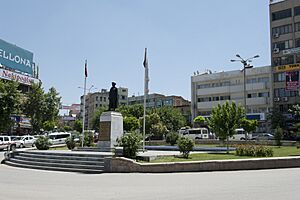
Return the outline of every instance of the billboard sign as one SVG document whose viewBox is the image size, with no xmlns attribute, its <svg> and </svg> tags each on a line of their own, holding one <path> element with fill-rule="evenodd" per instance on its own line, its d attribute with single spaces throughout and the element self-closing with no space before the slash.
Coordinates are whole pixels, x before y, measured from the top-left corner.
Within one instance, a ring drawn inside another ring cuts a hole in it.
<svg viewBox="0 0 300 200">
<path fill-rule="evenodd" d="M 17 73 L 7 70 L 0 68 L 0 79 L 13 80 L 17 81 L 19 83 L 26 85 L 31 85 L 33 83 L 39 83 L 39 80 L 34 78 L 30 76 L 25 75 Z"/>
<path fill-rule="evenodd" d="M 286 72 L 286 90 L 292 90 L 294 91 L 299 89 L 299 71 L 293 71 L 291 72 Z"/>
<path fill-rule="evenodd" d="M 33 74 L 33 70 L 32 70 L 34 66 L 33 59 L 33 53 L 31 52 L 4 41 L 0 39 L 0 64 L 5 66 L 5 67 L 9 68 L 32 75 Z"/>
</svg>

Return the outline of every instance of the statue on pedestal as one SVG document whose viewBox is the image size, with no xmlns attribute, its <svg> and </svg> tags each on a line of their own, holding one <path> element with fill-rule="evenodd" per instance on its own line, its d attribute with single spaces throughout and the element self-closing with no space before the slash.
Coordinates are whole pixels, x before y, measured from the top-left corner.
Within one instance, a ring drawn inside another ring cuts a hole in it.
<svg viewBox="0 0 300 200">
<path fill-rule="evenodd" d="M 109 109 L 107 110 L 111 111 L 115 111 L 115 110 L 118 106 L 118 89 L 114 86 L 116 86 L 116 83 L 114 82 L 112 82 L 112 87 L 110 88 L 109 95 Z"/>
</svg>

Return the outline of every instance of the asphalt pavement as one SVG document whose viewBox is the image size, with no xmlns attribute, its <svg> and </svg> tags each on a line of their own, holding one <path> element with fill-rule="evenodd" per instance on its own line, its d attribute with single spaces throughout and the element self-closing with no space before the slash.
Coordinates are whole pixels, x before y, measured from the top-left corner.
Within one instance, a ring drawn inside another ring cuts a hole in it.
<svg viewBox="0 0 300 200">
<path fill-rule="evenodd" d="M 10 167 L 5 165 L 0 165 L 0 177 L 1 199 L 21 200 L 61 200 L 69 199 L 76 200 L 113 199 L 135 200 L 172 199 L 170 200 L 184 199 L 193 200 L 197 199 L 212 200 L 220 199 L 225 200 L 283 200 L 298 200 L 300 184 L 299 180 L 300 174 L 300 168 L 268 170 L 213 172 L 191 173 L 142 174 L 137 173 L 119 174 L 104 174 L 90 175 L 74 173 L 45 171 Z M 0 152 L 1 157 L 4 152 Z"/>
</svg>

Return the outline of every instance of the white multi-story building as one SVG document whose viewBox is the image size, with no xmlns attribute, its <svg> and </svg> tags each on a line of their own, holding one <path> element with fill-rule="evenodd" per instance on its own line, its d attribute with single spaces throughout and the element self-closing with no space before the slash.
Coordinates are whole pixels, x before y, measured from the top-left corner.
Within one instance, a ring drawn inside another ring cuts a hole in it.
<svg viewBox="0 0 300 200">
<path fill-rule="evenodd" d="M 206 116 L 210 116 L 212 109 L 219 104 L 223 104 L 227 101 L 234 101 L 239 104 L 244 105 L 244 93 L 246 98 L 247 118 L 252 119 L 257 119 L 260 123 L 259 131 L 263 131 L 267 130 L 267 119 L 266 121 L 267 113 L 272 109 L 271 88 L 272 81 L 271 78 L 271 69 L 271 66 L 261 67 L 246 69 L 246 73 L 245 75 L 246 79 L 245 90 L 244 89 L 244 72 L 240 70 L 212 73 L 210 71 L 202 74 L 195 75 L 191 77 L 191 101 L 192 119 L 199 115 Z"/>
</svg>

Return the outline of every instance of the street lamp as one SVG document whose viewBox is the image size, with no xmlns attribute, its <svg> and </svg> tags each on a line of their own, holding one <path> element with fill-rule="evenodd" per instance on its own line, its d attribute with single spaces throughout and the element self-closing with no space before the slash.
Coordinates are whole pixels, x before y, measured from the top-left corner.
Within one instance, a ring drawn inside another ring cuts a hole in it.
<svg viewBox="0 0 300 200">
<path fill-rule="evenodd" d="M 88 90 L 89 94 L 91 90 L 92 89 L 98 89 L 93 86 L 95 85 L 90 85 L 92 86 L 88 89 L 85 90 Z M 79 89 L 85 89 L 82 87 L 78 86 Z"/>
<path fill-rule="evenodd" d="M 229 60 L 232 62 L 241 62 L 243 65 L 243 81 L 244 87 L 243 91 L 244 95 L 243 98 L 244 102 L 245 116 L 247 111 L 246 104 L 246 69 L 253 68 L 253 66 L 249 64 L 254 59 L 259 57 L 259 55 L 256 55 L 252 57 L 245 59 L 244 59 L 238 54 L 236 54 L 236 57 L 240 58 L 237 60 Z"/>
</svg>

